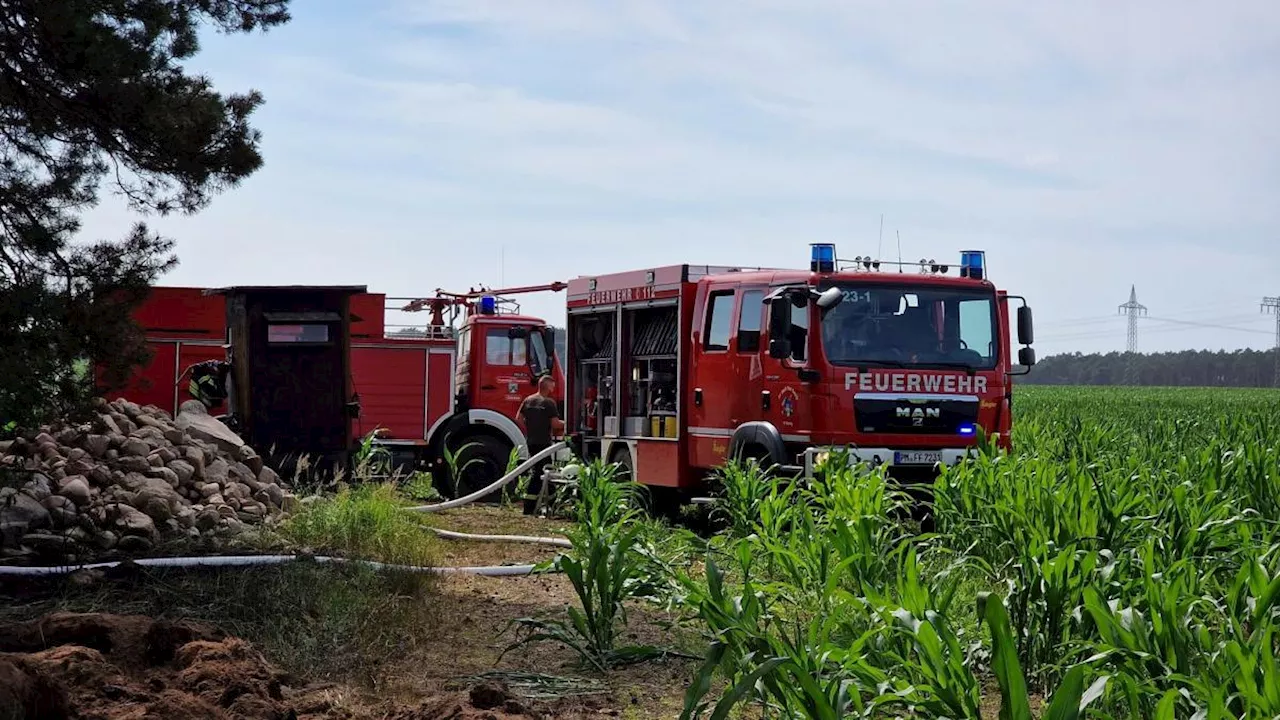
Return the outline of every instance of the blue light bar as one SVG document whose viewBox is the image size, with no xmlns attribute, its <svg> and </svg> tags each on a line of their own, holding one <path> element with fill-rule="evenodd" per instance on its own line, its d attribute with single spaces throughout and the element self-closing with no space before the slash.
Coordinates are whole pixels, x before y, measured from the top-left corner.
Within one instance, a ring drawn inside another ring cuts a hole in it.
<svg viewBox="0 0 1280 720">
<path fill-rule="evenodd" d="M 961 277 L 966 277 L 980 280 L 984 278 L 985 272 L 985 255 L 984 251 L 976 250 L 961 251 L 960 272 Z"/>
<path fill-rule="evenodd" d="M 496 297 L 489 295 L 485 295 L 480 298 L 480 314 L 491 315 L 496 313 Z"/>
<path fill-rule="evenodd" d="M 829 273 L 835 271 L 836 251 L 835 245 L 830 243 L 811 243 L 811 272 L 818 272 Z"/>
<path fill-rule="evenodd" d="M 958 434 L 964 436 L 972 436 L 976 434 L 977 426 L 973 423 L 963 423 L 958 426 L 957 431 Z"/>
</svg>

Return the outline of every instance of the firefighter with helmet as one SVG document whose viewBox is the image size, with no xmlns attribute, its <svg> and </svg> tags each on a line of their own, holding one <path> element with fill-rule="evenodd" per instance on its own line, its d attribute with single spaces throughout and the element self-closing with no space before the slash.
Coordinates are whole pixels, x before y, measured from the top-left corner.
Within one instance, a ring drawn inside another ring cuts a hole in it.
<svg viewBox="0 0 1280 720">
<path fill-rule="evenodd" d="M 223 401 L 227 401 L 227 416 L 234 415 L 234 390 L 232 372 L 232 350 L 230 344 L 222 346 L 226 356 L 224 360 L 209 360 L 197 363 L 190 368 L 189 394 L 210 410 Z"/>
</svg>

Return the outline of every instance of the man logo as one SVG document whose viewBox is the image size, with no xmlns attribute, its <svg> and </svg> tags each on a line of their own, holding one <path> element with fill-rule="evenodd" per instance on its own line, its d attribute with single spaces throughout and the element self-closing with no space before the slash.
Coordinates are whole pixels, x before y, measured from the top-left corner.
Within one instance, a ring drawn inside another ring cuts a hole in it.
<svg viewBox="0 0 1280 720">
<path fill-rule="evenodd" d="M 896 417 L 903 419 L 910 419 L 913 426 L 919 427 L 923 426 L 925 418 L 936 419 L 940 419 L 941 415 L 941 408 L 900 407 L 896 407 Z"/>
</svg>

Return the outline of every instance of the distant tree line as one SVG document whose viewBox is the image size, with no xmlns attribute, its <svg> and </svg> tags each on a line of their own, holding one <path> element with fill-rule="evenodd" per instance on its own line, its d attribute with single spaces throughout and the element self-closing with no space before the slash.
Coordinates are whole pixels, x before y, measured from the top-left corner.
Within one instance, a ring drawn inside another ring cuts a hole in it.
<svg viewBox="0 0 1280 720">
<path fill-rule="evenodd" d="M 1271 387 L 1275 381 L 1276 351 L 1243 350 L 1227 351 L 1185 350 L 1150 354 L 1114 352 L 1103 354 L 1068 353 L 1043 357 L 1027 376 L 1019 378 L 1022 383 L 1051 385 L 1109 385 L 1235 387 Z"/>
</svg>

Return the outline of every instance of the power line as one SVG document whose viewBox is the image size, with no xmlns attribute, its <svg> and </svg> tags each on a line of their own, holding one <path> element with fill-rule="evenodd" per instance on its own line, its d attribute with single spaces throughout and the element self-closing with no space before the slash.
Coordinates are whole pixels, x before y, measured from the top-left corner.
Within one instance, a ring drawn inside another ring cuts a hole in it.
<svg viewBox="0 0 1280 720">
<path fill-rule="evenodd" d="M 1270 335 L 1270 331 L 1209 323 L 1153 317 L 1144 317 L 1145 320 L 1158 322 L 1171 323 L 1188 326 L 1222 330 L 1229 330 Z"/>
<path fill-rule="evenodd" d="M 1264 297 L 1261 304 L 1261 310 L 1264 312 L 1269 312 L 1275 315 L 1276 320 L 1275 327 L 1275 352 L 1276 356 L 1273 382 L 1273 386 L 1280 387 L 1280 297 Z"/>
</svg>

